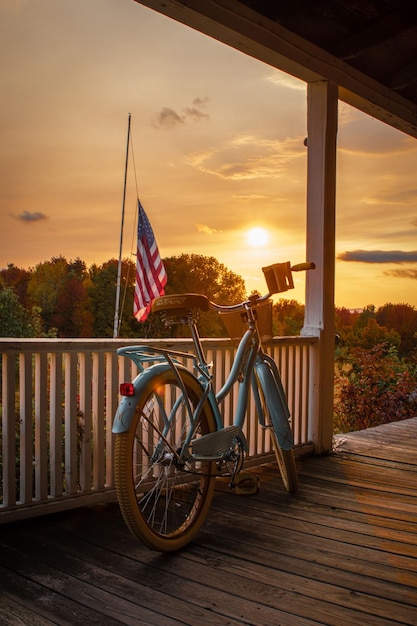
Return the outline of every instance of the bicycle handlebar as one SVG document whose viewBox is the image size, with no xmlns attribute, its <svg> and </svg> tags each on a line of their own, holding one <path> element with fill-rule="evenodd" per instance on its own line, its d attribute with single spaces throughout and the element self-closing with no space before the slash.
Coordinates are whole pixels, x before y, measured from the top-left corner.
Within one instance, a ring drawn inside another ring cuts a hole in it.
<svg viewBox="0 0 417 626">
<path fill-rule="evenodd" d="M 286 291 L 294 287 L 291 272 L 306 271 L 315 269 L 315 263 L 311 262 L 304 262 L 291 266 L 289 262 L 275 264 L 262 268 L 268 287 L 268 293 L 263 296 L 250 297 L 244 302 L 233 305 L 219 305 L 210 301 L 210 308 L 218 311 L 229 312 L 238 311 L 243 309 L 248 305 L 258 304 L 267 300 L 272 295 Z"/>
<path fill-rule="evenodd" d="M 254 294 L 244 301 L 234 305 L 220 305 L 208 300 L 205 295 L 197 294 L 177 294 L 158 297 L 152 303 L 152 312 L 164 312 L 169 311 L 174 314 L 184 314 L 184 312 L 194 309 L 207 310 L 211 309 L 220 312 L 235 312 L 244 310 L 248 308 L 252 308 L 269 299 L 271 295 L 286 291 L 294 287 L 292 276 L 292 271 L 301 271 L 315 269 L 315 264 L 311 262 L 306 262 L 291 266 L 289 262 L 284 263 L 278 263 L 262 268 L 268 287 L 268 293 L 262 296 Z"/>
</svg>

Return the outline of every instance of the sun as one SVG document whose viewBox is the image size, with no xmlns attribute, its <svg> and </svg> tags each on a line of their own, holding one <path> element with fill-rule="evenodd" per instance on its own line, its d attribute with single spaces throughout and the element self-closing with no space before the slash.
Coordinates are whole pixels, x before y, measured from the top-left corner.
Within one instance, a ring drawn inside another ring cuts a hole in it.
<svg viewBox="0 0 417 626">
<path fill-rule="evenodd" d="M 268 242 L 269 238 L 269 234 L 264 228 L 260 227 L 252 227 L 247 233 L 247 240 L 250 246 L 259 247 L 264 246 Z"/>
</svg>

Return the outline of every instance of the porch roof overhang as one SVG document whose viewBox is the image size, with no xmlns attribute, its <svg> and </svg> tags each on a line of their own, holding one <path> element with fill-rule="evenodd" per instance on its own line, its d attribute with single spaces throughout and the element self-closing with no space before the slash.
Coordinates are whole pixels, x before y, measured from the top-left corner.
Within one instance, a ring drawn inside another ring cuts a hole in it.
<svg viewBox="0 0 417 626">
<path fill-rule="evenodd" d="M 388 124 L 412 136 L 417 137 L 417 4 L 404 0 L 294 0 L 284 3 L 273 0 L 173 0 L 134 0 L 139 3 L 170 17 L 306 82 L 326 80 L 338 85 L 339 99 Z"/>
</svg>

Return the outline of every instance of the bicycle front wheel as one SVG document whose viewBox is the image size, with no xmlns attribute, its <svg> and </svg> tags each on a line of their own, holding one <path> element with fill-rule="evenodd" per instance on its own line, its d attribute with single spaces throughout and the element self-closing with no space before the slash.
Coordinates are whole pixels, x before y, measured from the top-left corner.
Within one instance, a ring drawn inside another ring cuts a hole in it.
<svg viewBox="0 0 417 626">
<path fill-rule="evenodd" d="M 201 396 L 201 388 L 195 378 L 187 371 L 181 371 L 182 389 L 172 369 L 152 377 L 143 391 L 137 403 L 134 419 L 128 432 L 117 434 L 115 440 L 114 468 L 117 497 L 122 514 L 130 531 L 152 549 L 165 552 L 181 549 L 194 538 L 208 513 L 214 489 L 214 466 L 212 462 L 194 461 L 184 445 L 187 435 L 193 439 L 215 431 L 215 422 L 210 408 L 207 402 L 201 410 L 197 422 L 193 425 L 193 415 Z"/>
<path fill-rule="evenodd" d="M 280 444 L 274 428 L 274 421 L 271 416 L 272 406 L 270 410 L 264 389 L 262 385 L 261 380 L 257 377 L 257 392 L 260 404 L 260 408 L 271 435 L 271 439 L 277 463 L 285 489 L 290 493 L 295 493 L 298 488 L 298 478 L 293 449 L 284 449 Z M 269 402 L 277 403 L 281 401 L 278 391 L 275 398 L 269 397 Z M 267 382 L 271 386 L 270 393 L 273 388 L 273 384 L 277 385 L 276 378 L 272 378 Z M 290 430 L 290 425 L 285 422 L 285 428 Z"/>
<path fill-rule="evenodd" d="M 285 450 L 281 448 L 277 439 L 275 432 L 271 429 L 271 438 L 278 466 L 284 486 L 287 492 L 294 493 L 298 490 L 298 475 L 294 456 L 293 449 Z"/>
</svg>

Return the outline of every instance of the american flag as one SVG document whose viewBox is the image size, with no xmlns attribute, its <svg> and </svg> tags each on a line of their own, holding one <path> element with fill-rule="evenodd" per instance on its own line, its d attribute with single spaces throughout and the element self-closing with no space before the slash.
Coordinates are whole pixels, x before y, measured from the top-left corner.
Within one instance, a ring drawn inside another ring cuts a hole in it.
<svg viewBox="0 0 417 626">
<path fill-rule="evenodd" d="M 134 300 L 134 315 L 138 321 L 145 321 L 150 311 L 152 302 L 157 296 L 164 295 L 164 288 L 167 281 L 167 275 L 162 261 L 159 252 L 152 228 L 144 210 L 138 199 L 138 234 L 137 249 L 136 272 L 136 280 Z"/>
</svg>

